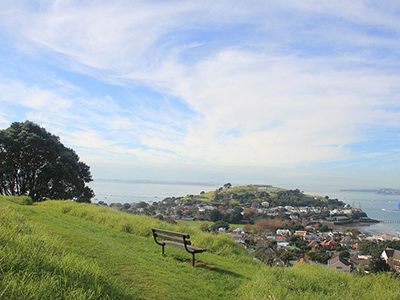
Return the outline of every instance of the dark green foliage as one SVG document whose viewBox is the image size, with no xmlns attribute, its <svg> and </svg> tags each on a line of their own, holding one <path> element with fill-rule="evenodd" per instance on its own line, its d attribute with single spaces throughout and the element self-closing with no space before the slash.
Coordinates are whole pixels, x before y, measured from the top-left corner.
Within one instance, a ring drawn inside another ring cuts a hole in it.
<svg viewBox="0 0 400 300">
<path fill-rule="evenodd" d="M 224 221 L 221 220 L 216 222 L 211 226 L 211 230 L 213 231 L 217 231 L 220 228 L 225 228 L 226 230 L 229 229 L 229 223 L 228 223 Z"/>
<path fill-rule="evenodd" d="M 240 207 L 235 207 L 233 212 L 231 213 L 227 213 L 223 215 L 223 220 L 233 224 L 238 223 L 242 220 L 243 217 L 241 213 L 244 210 Z"/>
<path fill-rule="evenodd" d="M 290 228 L 294 231 L 301 230 L 303 230 L 305 229 L 304 226 L 299 223 L 295 224 Z"/>
<path fill-rule="evenodd" d="M 289 205 L 297 207 L 301 206 L 320 207 L 326 206 L 337 207 L 342 207 L 345 205 L 343 202 L 336 199 L 329 199 L 329 197 L 322 201 L 313 197 L 306 195 L 298 189 L 293 190 L 279 191 L 276 198 L 270 200 L 271 202 L 271 206 L 276 206 L 280 205 L 282 206 Z"/>
<path fill-rule="evenodd" d="M 218 221 L 222 219 L 222 215 L 220 211 L 217 209 L 215 209 L 210 212 L 210 220 L 214 222 Z"/>
<path fill-rule="evenodd" d="M 383 251 L 387 248 L 391 248 L 393 249 L 400 250 L 400 241 L 385 241 L 378 243 L 370 241 L 361 241 L 359 244 L 359 249 L 362 253 L 366 254 L 370 254 L 375 257 L 377 257 L 381 255 Z"/>
<path fill-rule="evenodd" d="M 388 264 L 379 256 L 377 257 L 373 257 L 372 261 L 371 259 L 370 268 L 371 272 L 375 273 L 378 272 L 385 272 L 390 270 L 390 268 Z"/>
<path fill-rule="evenodd" d="M 288 240 L 292 246 L 293 245 L 296 246 L 298 248 L 303 249 L 307 249 L 308 245 L 307 247 L 308 244 L 304 239 L 298 236 L 292 236 L 288 238 Z"/>
<path fill-rule="evenodd" d="M 314 250 L 309 251 L 306 256 L 307 258 L 308 259 L 312 261 L 321 263 L 322 264 L 326 264 L 327 262 L 330 258 L 331 257 L 329 253 L 324 250 L 318 249 L 312 249 Z"/>
<path fill-rule="evenodd" d="M 321 226 L 317 229 L 321 232 L 326 232 L 330 231 L 330 229 L 327 225 L 323 225 Z"/>
<path fill-rule="evenodd" d="M 350 254 L 348 250 L 342 250 L 341 252 L 340 250 L 339 256 L 344 259 L 347 260 L 350 258 Z"/>
<path fill-rule="evenodd" d="M 224 189 L 228 189 L 233 186 L 232 185 L 232 184 L 228 182 L 229 183 L 224 184 L 223 187 Z"/>
<path fill-rule="evenodd" d="M 78 156 L 74 150 L 67 148 L 60 142 L 59 137 L 53 135 L 38 125 L 28 120 L 23 123 L 17 122 L 12 123 L 10 127 L 0 131 L 0 194 L 5 195 L 28 195 L 34 202 L 38 201 L 42 201 L 48 198 L 55 199 L 74 199 L 80 202 L 89 202 L 94 195 L 93 191 L 84 184 L 92 180 L 89 166 L 79 160 Z"/>
<path fill-rule="evenodd" d="M 279 257 L 283 262 L 287 264 L 292 260 L 297 260 L 301 257 L 302 253 L 300 251 L 296 250 L 294 250 L 290 249 L 282 252 Z"/>
<path fill-rule="evenodd" d="M 275 254 L 273 250 L 266 248 L 257 248 L 254 254 L 254 256 L 264 263 L 271 266 L 274 264 L 275 258 Z"/>
</svg>

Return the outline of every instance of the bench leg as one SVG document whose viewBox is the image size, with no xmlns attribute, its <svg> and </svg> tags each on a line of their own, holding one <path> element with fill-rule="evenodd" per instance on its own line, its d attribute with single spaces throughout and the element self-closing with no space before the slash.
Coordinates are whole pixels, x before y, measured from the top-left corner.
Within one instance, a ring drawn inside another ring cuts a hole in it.
<svg viewBox="0 0 400 300">
<path fill-rule="evenodd" d="M 164 246 L 166 245 L 162 245 L 162 255 L 164 255 Z"/>
<path fill-rule="evenodd" d="M 192 253 L 192 265 L 194 268 L 195 264 L 195 253 Z"/>
</svg>

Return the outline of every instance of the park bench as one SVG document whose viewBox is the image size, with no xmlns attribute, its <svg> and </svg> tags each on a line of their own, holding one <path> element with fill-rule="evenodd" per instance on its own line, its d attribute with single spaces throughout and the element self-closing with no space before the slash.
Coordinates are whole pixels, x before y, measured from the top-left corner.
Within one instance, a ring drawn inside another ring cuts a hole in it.
<svg viewBox="0 0 400 300">
<path fill-rule="evenodd" d="M 182 233 L 171 231 L 154 228 L 152 228 L 153 236 L 155 241 L 158 245 L 162 246 L 162 253 L 164 256 L 164 249 L 165 245 L 167 245 L 183 249 L 192 254 L 192 266 L 195 266 L 195 253 L 201 253 L 206 251 L 206 249 L 197 247 L 191 246 L 191 243 L 189 234 Z"/>
</svg>

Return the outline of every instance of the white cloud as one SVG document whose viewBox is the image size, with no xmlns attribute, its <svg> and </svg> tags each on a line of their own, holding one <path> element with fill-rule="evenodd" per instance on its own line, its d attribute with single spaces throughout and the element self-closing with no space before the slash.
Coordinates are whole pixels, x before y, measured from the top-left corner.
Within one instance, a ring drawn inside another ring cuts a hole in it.
<svg viewBox="0 0 400 300">
<path fill-rule="evenodd" d="M 18 17 L 11 5 L 2 11 L 3 23 L 21 36 L 18 45 L 30 53 L 53 55 L 60 67 L 84 73 L 119 86 L 141 85 L 184 103 L 186 111 L 165 99 L 155 106 L 130 102 L 122 104 L 112 97 L 70 96 L 76 89 L 63 80 L 52 90 L 13 83 L 0 86 L 1 101 L 14 101 L 31 110 L 29 114 L 46 123 L 58 124 L 68 143 L 80 147 L 91 147 L 103 155 L 107 153 L 151 161 L 192 161 L 222 165 L 251 165 L 272 166 L 349 159 L 353 154 L 346 146 L 376 138 L 375 129 L 400 126 L 394 91 L 399 89 L 399 73 L 390 71 L 394 59 L 380 57 L 372 50 L 378 47 L 398 54 L 399 44 L 391 38 L 399 34 L 400 23 L 386 6 L 398 9 L 397 3 L 388 3 L 378 8 L 370 1 L 277 1 L 226 2 L 205 1 L 158 3 L 144 1 L 84 2 L 72 1 L 42 2 L 36 10 L 20 4 Z M 380 28 L 391 33 L 384 35 L 371 34 L 367 27 Z M 48 109 L 57 117 L 56 121 L 49 117 Z M 236 36 L 232 32 L 249 28 Z M 320 21 L 326 18 L 332 22 Z"/>
</svg>

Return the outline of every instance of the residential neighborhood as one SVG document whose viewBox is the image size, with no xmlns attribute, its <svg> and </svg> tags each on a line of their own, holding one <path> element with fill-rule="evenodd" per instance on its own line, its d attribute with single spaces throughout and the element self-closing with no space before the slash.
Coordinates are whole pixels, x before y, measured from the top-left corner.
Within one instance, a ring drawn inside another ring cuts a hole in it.
<svg viewBox="0 0 400 300">
<path fill-rule="evenodd" d="M 400 237 L 387 234 L 379 235 L 360 231 L 355 225 L 379 222 L 371 219 L 359 208 L 352 207 L 336 199 L 306 195 L 298 190 L 285 190 L 266 185 L 262 186 L 253 185 L 232 188 L 229 183 L 214 191 L 181 197 L 169 197 L 157 202 L 149 203 L 143 202 L 128 204 L 113 203 L 109 205 L 114 209 L 136 214 L 144 214 L 170 223 L 196 221 L 201 222 L 200 229 L 218 234 L 229 234 L 236 243 L 243 245 L 255 259 L 270 265 L 289 266 L 299 262 L 317 264 L 341 271 L 367 273 L 390 270 L 400 271 Z M 101 201 L 97 205 L 104 206 L 108 205 Z"/>
</svg>

